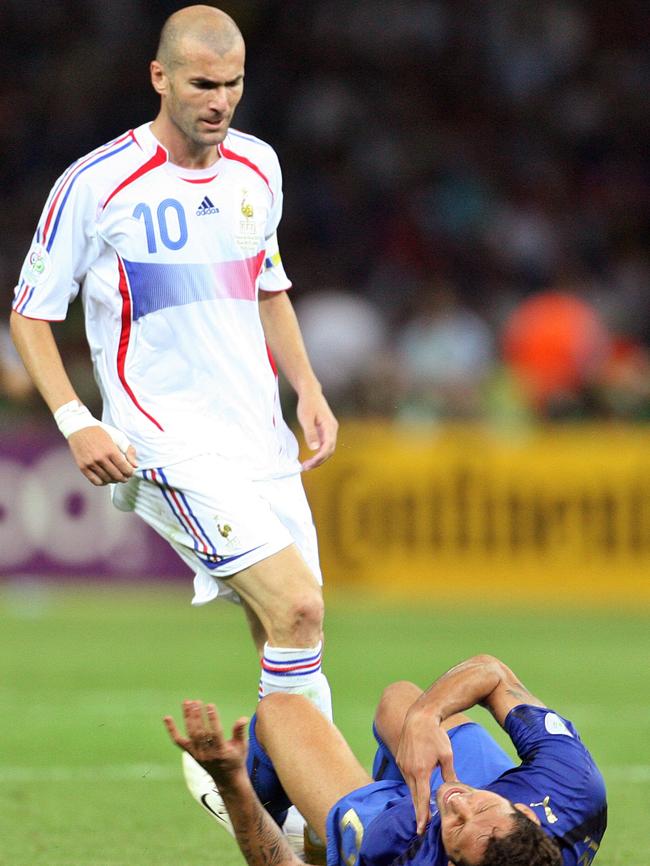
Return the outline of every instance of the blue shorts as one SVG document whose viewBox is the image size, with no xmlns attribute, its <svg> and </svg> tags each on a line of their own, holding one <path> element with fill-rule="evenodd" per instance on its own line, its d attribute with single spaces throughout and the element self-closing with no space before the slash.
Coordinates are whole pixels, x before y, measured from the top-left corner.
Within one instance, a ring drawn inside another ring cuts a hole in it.
<svg viewBox="0 0 650 866">
<path fill-rule="evenodd" d="M 327 866 L 355 866 L 365 829 L 381 813 L 403 802 L 405 798 L 411 799 L 411 794 L 394 760 L 383 743 L 379 740 L 379 751 L 373 770 L 383 763 L 384 767 L 382 778 L 352 792 L 339 800 L 330 810 L 327 821 Z M 481 725 L 471 722 L 454 727 L 448 732 L 454 752 L 454 767 L 459 780 L 475 787 L 487 785 L 505 771 L 513 767 L 514 762 Z M 431 785 L 432 797 L 443 780 L 440 768 L 436 768 L 431 775 Z M 413 810 L 412 834 L 415 835 L 415 815 Z"/>
</svg>

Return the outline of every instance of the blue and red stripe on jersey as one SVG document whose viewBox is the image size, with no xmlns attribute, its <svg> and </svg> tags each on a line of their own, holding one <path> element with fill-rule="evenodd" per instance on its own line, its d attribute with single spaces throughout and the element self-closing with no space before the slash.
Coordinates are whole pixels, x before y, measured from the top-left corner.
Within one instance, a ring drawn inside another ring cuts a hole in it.
<svg viewBox="0 0 650 866">
<path fill-rule="evenodd" d="M 170 484 L 163 468 L 143 470 L 143 476 L 146 480 L 154 483 L 158 486 L 172 513 L 180 525 L 191 539 L 192 546 L 196 552 L 212 556 L 217 556 L 217 551 L 209 536 L 191 507 L 184 492 Z"/>
<path fill-rule="evenodd" d="M 160 310 L 192 303 L 217 299 L 256 300 L 256 281 L 261 271 L 264 255 L 263 249 L 255 256 L 246 259 L 208 264 L 185 264 L 181 263 L 167 264 L 122 260 L 128 282 L 132 307 L 131 314 L 133 322 L 148 314 Z"/>
<path fill-rule="evenodd" d="M 79 160 L 64 174 L 52 195 L 52 201 L 44 221 L 42 244 L 50 251 L 64 210 L 73 186 L 79 177 L 87 170 L 109 158 L 121 152 L 135 143 L 132 131 Z"/>
</svg>

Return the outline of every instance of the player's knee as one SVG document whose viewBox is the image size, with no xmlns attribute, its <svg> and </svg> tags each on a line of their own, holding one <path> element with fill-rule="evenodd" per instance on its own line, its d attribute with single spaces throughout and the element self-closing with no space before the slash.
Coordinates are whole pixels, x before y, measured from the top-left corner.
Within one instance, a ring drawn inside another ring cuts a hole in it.
<svg viewBox="0 0 650 866">
<path fill-rule="evenodd" d="M 402 713 L 422 694 L 422 690 L 415 684 L 409 681 L 396 681 L 387 686 L 383 691 L 379 701 L 375 715 L 375 723 L 379 729 L 385 725 L 387 721 L 392 720 L 398 708 Z"/>
<path fill-rule="evenodd" d="M 308 698 L 300 694 L 276 692 L 267 695 L 258 703 L 256 714 L 257 718 L 256 725 L 256 736 L 263 747 L 267 744 L 269 732 L 287 729 L 292 719 L 295 720 L 300 714 L 303 707 L 309 708 L 311 704 Z"/>
<path fill-rule="evenodd" d="M 324 604 L 320 591 L 316 589 L 312 591 L 307 591 L 287 600 L 278 617 L 278 621 L 272 624 L 273 641 L 276 645 L 295 646 L 314 646 L 321 640 L 324 612 Z"/>
</svg>

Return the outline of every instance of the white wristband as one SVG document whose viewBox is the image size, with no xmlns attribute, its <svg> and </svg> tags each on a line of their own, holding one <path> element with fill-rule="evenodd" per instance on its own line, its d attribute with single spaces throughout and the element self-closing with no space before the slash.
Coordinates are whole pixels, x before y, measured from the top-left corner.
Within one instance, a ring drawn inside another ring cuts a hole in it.
<svg viewBox="0 0 650 866">
<path fill-rule="evenodd" d="M 114 427 L 94 418 L 86 406 L 80 404 L 76 399 L 59 407 L 54 413 L 54 419 L 60 431 L 67 440 L 73 434 L 82 429 L 93 426 L 98 426 L 105 430 L 122 453 L 125 454 L 130 445 L 127 436 L 121 431 Z"/>
<path fill-rule="evenodd" d="M 54 413 L 54 418 L 60 431 L 66 439 L 74 433 L 86 427 L 99 425 L 99 423 L 92 415 L 86 406 L 82 405 L 77 400 L 73 400 L 59 407 Z"/>
</svg>

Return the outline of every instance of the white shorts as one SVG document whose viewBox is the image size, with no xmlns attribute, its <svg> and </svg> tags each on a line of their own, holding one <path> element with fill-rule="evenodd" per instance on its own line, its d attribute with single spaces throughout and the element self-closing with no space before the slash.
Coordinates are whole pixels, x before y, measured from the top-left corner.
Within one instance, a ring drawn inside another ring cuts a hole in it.
<svg viewBox="0 0 650 866">
<path fill-rule="evenodd" d="M 112 487 L 113 504 L 122 511 L 134 511 L 166 540 L 195 573 L 193 605 L 205 604 L 218 596 L 239 602 L 237 594 L 226 582 L 227 578 L 295 543 L 319 583 L 323 581 L 319 564 L 316 531 L 299 474 L 271 480 L 252 480 L 242 475 L 224 457 L 206 454 L 162 468 L 138 470 L 126 484 L 117 484 Z"/>
</svg>

